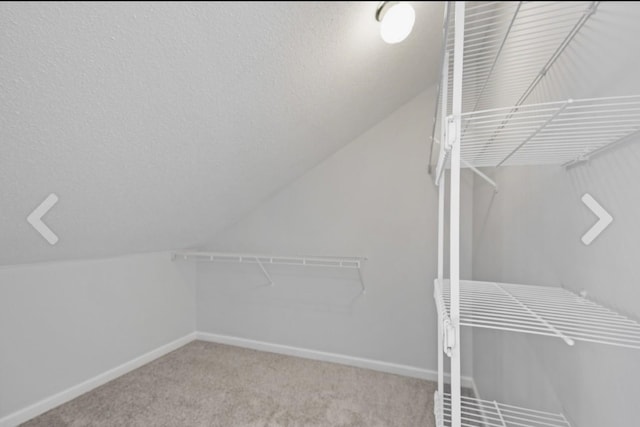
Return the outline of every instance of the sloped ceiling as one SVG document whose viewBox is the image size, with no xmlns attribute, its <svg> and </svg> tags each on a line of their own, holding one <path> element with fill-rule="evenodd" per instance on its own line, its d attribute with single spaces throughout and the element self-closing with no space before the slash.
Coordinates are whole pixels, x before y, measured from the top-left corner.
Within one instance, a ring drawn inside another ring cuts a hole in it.
<svg viewBox="0 0 640 427">
<path fill-rule="evenodd" d="M 440 46 L 442 4 L 412 1 L 417 14 L 414 32 L 400 45 L 387 45 L 380 39 L 374 15 L 378 2 L 308 3 L 4 3 L 0 4 L 0 265 L 103 256 L 197 246 L 347 143 L 436 81 Z M 49 245 L 26 221 L 27 215 L 53 192 L 60 200 L 43 219 L 59 238 L 57 245 Z"/>
</svg>

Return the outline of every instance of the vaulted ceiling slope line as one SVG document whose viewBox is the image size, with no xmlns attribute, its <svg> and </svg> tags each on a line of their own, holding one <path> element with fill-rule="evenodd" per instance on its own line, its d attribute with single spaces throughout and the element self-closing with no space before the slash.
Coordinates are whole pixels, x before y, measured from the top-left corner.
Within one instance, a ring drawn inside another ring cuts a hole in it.
<svg viewBox="0 0 640 427">
<path fill-rule="evenodd" d="M 253 3 L 0 3 L 1 58 L 0 81 L 0 197 L 0 265 L 107 256 L 190 247 L 235 221 L 267 197 L 326 158 L 432 84 L 437 80 L 442 12 L 441 3 L 415 2 L 416 20 L 414 31 L 402 44 L 389 45 L 380 40 L 374 2 L 310 3 L 261 2 Z M 60 199 L 42 219 L 60 239 L 53 247 L 28 224 L 26 217 L 52 192 Z"/>
</svg>

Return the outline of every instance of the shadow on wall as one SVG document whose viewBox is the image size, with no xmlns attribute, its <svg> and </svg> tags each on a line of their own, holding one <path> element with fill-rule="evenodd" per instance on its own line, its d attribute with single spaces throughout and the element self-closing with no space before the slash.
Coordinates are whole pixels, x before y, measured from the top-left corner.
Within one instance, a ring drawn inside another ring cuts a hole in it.
<svg viewBox="0 0 640 427">
<path fill-rule="evenodd" d="M 640 94 L 640 82 L 637 78 L 637 74 L 629 71 L 640 69 L 640 56 L 629 54 L 637 49 L 637 23 L 640 16 L 640 4 L 633 2 L 600 2 L 599 6 L 551 68 L 545 77 L 532 93 L 526 103 L 532 103 L 563 100 L 570 98 L 586 98 Z"/>
<path fill-rule="evenodd" d="M 587 163 L 567 170 L 558 166 L 512 167 L 490 171 L 501 189 L 497 195 L 478 182 L 474 199 L 474 279 L 565 287 L 574 292 L 586 291 L 589 298 L 633 319 L 640 320 L 640 289 L 637 278 L 637 262 L 640 251 L 640 167 L 640 137 L 636 137 Z M 476 330 L 474 334 L 474 373 L 483 398 L 497 399 L 537 409 L 563 412 L 576 425 L 583 427 L 610 425 L 635 425 L 637 415 L 629 400 L 640 394 L 640 371 L 637 363 L 638 350 L 580 342 L 572 347 L 550 338 Z M 585 193 L 590 194 L 615 220 L 588 246 L 580 238 L 597 222 L 597 218 L 581 200 Z"/>
<path fill-rule="evenodd" d="M 640 320 L 640 309 L 637 303 L 640 293 L 637 284 L 637 261 L 640 254 L 640 167 L 640 134 L 588 163 L 569 170 L 568 176 L 572 189 L 572 195 L 579 197 L 588 192 L 613 218 L 611 225 L 589 246 L 577 245 L 576 261 L 582 268 L 569 270 L 573 273 L 566 279 L 576 283 L 585 283 L 583 287 L 592 297 L 602 301 L 610 307 L 622 313 Z M 580 231 L 584 233 L 598 220 L 589 209 L 581 206 L 575 221 L 583 227 Z"/>
<path fill-rule="evenodd" d="M 357 270 L 353 269 L 324 268 L 308 266 L 293 266 L 271 265 L 265 266 L 273 281 L 272 285 L 257 265 L 247 264 L 200 263 L 198 266 L 202 283 L 207 283 L 216 289 L 216 293 L 230 300 L 259 306 L 285 309 L 293 307 L 306 310 L 342 314 L 351 314 L 359 301 L 367 296 L 362 291 L 361 283 Z M 363 278 L 366 282 L 366 265 L 363 269 Z"/>
<path fill-rule="evenodd" d="M 497 192 L 493 191 L 489 197 L 488 205 L 483 209 L 478 211 L 480 221 L 473 223 L 474 235 L 472 253 L 474 253 L 480 249 L 480 245 L 485 242 L 486 239 L 490 239 L 492 237 L 487 235 L 486 231 L 487 227 L 487 223 L 491 215 L 497 214 L 491 210 L 494 205 L 494 201 L 497 196 Z M 494 245 L 498 243 L 500 242 L 494 242 Z M 476 206 L 473 207 L 476 209 Z"/>
</svg>

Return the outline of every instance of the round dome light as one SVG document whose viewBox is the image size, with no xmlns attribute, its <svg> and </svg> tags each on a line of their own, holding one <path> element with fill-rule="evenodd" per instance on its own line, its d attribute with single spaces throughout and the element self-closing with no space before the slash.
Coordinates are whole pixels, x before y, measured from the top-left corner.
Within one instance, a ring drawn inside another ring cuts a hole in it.
<svg viewBox="0 0 640 427">
<path fill-rule="evenodd" d="M 392 44 L 398 43 L 404 40 L 411 33 L 415 20 L 415 12 L 412 6 L 406 2 L 386 1 L 381 4 L 376 13 L 376 19 L 381 22 L 380 31 L 381 38 L 387 43 Z"/>
</svg>

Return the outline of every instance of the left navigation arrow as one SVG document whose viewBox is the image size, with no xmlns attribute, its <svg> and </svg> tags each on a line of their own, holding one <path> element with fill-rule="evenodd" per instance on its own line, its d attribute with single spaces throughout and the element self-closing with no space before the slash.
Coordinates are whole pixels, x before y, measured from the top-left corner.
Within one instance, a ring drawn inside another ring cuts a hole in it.
<svg viewBox="0 0 640 427">
<path fill-rule="evenodd" d="M 58 236 L 42 221 L 42 217 L 59 201 L 57 194 L 52 193 L 27 217 L 27 221 L 47 240 L 47 242 L 54 246 L 59 241 Z"/>
</svg>

